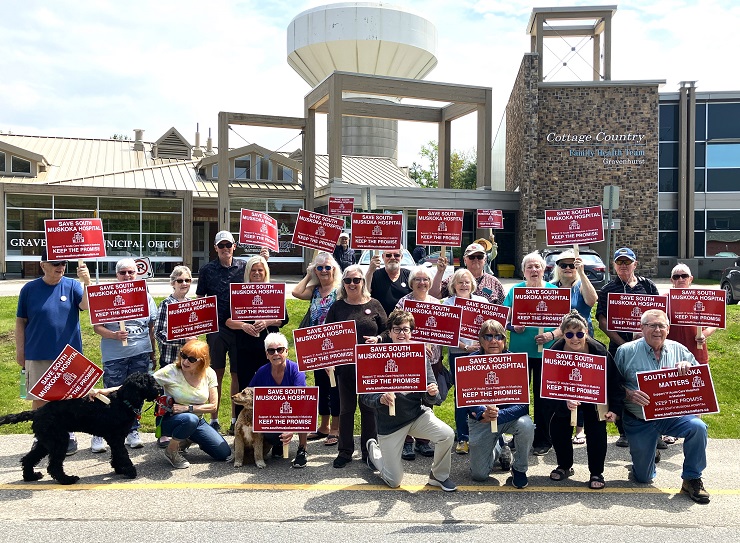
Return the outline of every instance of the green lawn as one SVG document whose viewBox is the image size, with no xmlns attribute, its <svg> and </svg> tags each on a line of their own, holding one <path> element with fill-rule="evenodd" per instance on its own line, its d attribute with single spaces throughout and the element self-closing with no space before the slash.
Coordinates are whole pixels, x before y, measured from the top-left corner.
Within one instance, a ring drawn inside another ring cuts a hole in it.
<svg viewBox="0 0 740 543">
<path fill-rule="evenodd" d="M 720 405 L 721 413 L 703 417 L 709 426 L 709 436 L 715 438 L 736 438 L 740 433 L 740 382 L 736 377 L 736 362 L 740 357 L 740 305 L 727 307 L 727 329 L 719 331 L 708 339 L 711 372 Z M 19 368 L 15 361 L 14 327 L 17 297 L 0 297 L 0 386 L 0 414 L 19 412 L 30 407 L 30 402 L 19 399 Z M 295 359 L 292 337 L 292 332 L 302 319 L 308 307 L 308 302 L 290 299 L 287 303 L 290 321 L 282 330 L 290 341 L 289 358 Z M 93 332 L 85 313 L 82 318 L 83 350 L 88 358 L 100 366 L 99 338 Z M 454 399 L 451 393 L 443 405 L 435 409 L 436 414 L 454 428 Z M 0 426 L 0 434 L 30 432 L 30 423 Z M 142 414 L 142 431 L 154 432 L 154 422 L 151 409 Z M 230 420 L 230 403 L 226 398 L 222 398 L 219 414 L 222 425 Z M 224 390 L 229 391 L 230 379 L 228 373 L 224 379 Z M 597 329 L 597 339 L 603 342 L 607 338 Z M 313 372 L 308 372 L 307 381 L 313 385 Z M 356 419 L 356 433 L 359 433 L 359 410 Z M 609 425 L 611 433 L 615 432 L 614 425 Z"/>
</svg>

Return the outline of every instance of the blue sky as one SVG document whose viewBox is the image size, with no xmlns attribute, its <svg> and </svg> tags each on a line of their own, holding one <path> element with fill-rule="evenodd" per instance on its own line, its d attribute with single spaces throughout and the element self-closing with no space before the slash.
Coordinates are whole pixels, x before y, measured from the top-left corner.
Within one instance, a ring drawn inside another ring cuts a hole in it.
<svg viewBox="0 0 740 543">
<path fill-rule="evenodd" d="M 301 117 L 308 86 L 286 63 L 286 30 L 292 18 L 302 11 L 329 2 L 160 0 L 154 1 L 4 0 L 0 31 L 0 131 L 21 134 L 105 138 L 117 132 L 133 136 L 133 128 L 144 128 L 146 140 L 154 141 L 173 125 L 193 143 L 196 122 L 204 135 L 211 126 L 215 137 L 219 110 Z M 614 30 L 612 79 L 666 79 L 665 92 L 676 91 L 681 80 L 698 80 L 698 91 L 740 90 L 740 75 L 732 59 L 737 49 L 735 32 L 740 22 L 740 3 L 727 0 L 618 2 L 459 0 L 399 0 L 391 4 L 421 14 L 438 27 L 437 66 L 426 80 L 493 87 L 493 130 L 498 126 L 523 54 L 530 50 L 526 27 L 533 6 L 617 5 Z M 422 143 L 436 138 L 436 127 L 409 123 L 400 123 L 399 165 L 415 162 Z M 289 151 L 297 147 L 298 140 L 289 141 L 295 134 L 242 127 L 237 130 L 245 140 L 273 148 L 286 144 Z M 475 146 L 475 116 L 453 123 L 452 147 L 465 152 Z M 555 79 L 575 79 L 562 70 Z M 591 50 L 587 46 L 582 53 L 588 58 Z M 316 148 L 323 149 L 320 137 Z"/>
</svg>

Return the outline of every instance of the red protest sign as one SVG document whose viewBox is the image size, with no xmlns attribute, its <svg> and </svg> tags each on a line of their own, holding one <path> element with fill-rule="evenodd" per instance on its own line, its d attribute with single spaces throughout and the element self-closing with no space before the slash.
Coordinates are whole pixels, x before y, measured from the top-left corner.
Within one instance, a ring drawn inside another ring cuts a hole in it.
<svg viewBox="0 0 740 543">
<path fill-rule="evenodd" d="M 102 219 L 76 219 L 44 220 L 45 228 L 47 254 L 50 261 L 69 260 L 102 257 L 106 256 Z"/>
<path fill-rule="evenodd" d="M 598 404 L 606 404 L 606 357 L 582 353 L 544 349 L 542 361 L 542 370 L 540 386 L 541 397 L 550 399 L 569 400 Z"/>
<path fill-rule="evenodd" d="M 231 319 L 241 321 L 268 320 L 285 320 L 285 283 L 231 283 L 230 288 L 230 301 Z"/>
<path fill-rule="evenodd" d="M 515 287 L 513 296 L 512 313 L 512 325 L 540 327 L 556 327 L 560 326 L 563 316 L 571 311 L 570 302 L 570 289 L 558 288 L 543 288 Z"/>
<path fill-rule="evenodd" d="M 415 325 L 412 335 L 412 340 L 457 347 L 459 343 L 460 333 L 460 325 L 462 317 L 462 307 L 423 302 L 407 299 L 403 303 L 404 310 L 414 315 Z"/>
<path fill-rule="evenodd" d="M 477 220 L 477 228 L 480 229 L 486 228 L 499 229 L 503 229 L 503 215 L 502 210 L 494 210 L 478 209 L 476 214 Z"/>
<path fill-rule="evenodd" d="M 455 306 L 462 307 L 463 310 L 460 328 L 460 337 L 478 341 L 481 325 L 487 320 L 492 319 L 498 322 L 505 327 L 507 320 L 510 307 L 457 297 L 455 299 Z"/>
<path fill-rule="evenodd" d="M 641 317 L 644 312 L 651 309 L 658 309 L 668 313 L 668 297 L 663 295 L 655 296 L 638 294 L 618 293 L 608 293 L 607 302 L 607 331 L 630 332 L 636 333 L 641 332 Z"/>
<path fill-rule="evenodd" d="M 721 289 L 708 289 L 694 288 L 676 289 L 671 288 L 669 292 L 669 322 L 673 325 L 683 325 L 706 326 L 721 328 L 726 328 L 726 308 L 725 291 Z"/>
<path fill-rule="evenodd" d="M 64 349 L 40 379 L 30 389 L 30 394 L 42 400 L 51 401 L 83 397 L 95 384 L 104 372 L 71 346 L 67 344 Z"/>
<path fill-rule="evenodd" d="M 418 209 L 417 211 L 416 230 L 416 245 L 438 245 L 454 247 L 460 247 L 462 243 L 463 217 L 464 213 L 463 210 Z"/>
<path fill-rule="evenodd" d="M 464 356 L 455 358 L 455 399 L 457 407 L 469 407 L 494 404 L 528 404 L 530 400 L 528 369 L 528 358 L 526 353 L 504 353 L 488 355 Z"/>
<path fill-rule="evenodd" d="M 127 281 L 87 286 L 87 294 L 89 306 L 91 325 L 145 318 L 149 317 L 149 306 L 145 280 Z"/>
<path fill-rule="evenodd" d="M 356 335 L 356 324 L 353 320 L 315 326 L 299 329 L 293 331 L 297 362 L 301 371 L 315 370 L 340 365 L 354 363 L 355 347 L 357 342 Z"/>
<path fill-rule="evenodd" d="M 560 210 L 545 210 L 545 224 L 547 241 L 547 245 L 584 244 L 604 241 L 603 226 L 603 218 L 601 205 L 593 207 L 579 208 Z"/>
<path fill-rule="evenodd" d="M 318 387 L 255 387 L 253 395 L 253 426 L 255 432 L 313 432 L 317 429 L 318 417 Z"/>
<path fill-rule="evenodd" d="M 291 242 L 295 245 L 332 253 L 335 247 L 344 223 L 343 219 L 317 213 L 300 208 Z"/>
<path fill-rule="evenodd" d="M 413 343 L 371 344 L 360 344 L 355 346 L 357 393 L 414 392 L 425 392 L 427 387 L 426 370 L 425 345 L 421 343 Z"/>
<path fill-rule="evenodd" d="M 402 216 L 398 214 L 356 213 L 351 213 L 351 219 L 352 227 L 351 248 L 361 250 L 397 250 L 401 247 L 402 225 Z"/>
<path fill-rule="evenodd" d="M 354 197 L 334 197 L 330 196 L 328 204 L 328 214 L 331 216 L 349 216 L 354 210 Z"/>
<path fill-rule="evenodd" d="M 680 376 L 675 368 L 662 369 L 651 371 L 637 372 L 638 389 L 650 395 L 650 403 L 642 408 L 645 420 L 650 420 L 696 414 L 694 415 L 719 413 L 719 408 L 709 366 L 705 365 L 696 365 L 690 367 L 686 376 Z"/>
<path fill-rule="evenodd" d="M 218 331 L 217 296 L 207 296 L 190 300 L 169 303 L 166 307 L 167 311 L 166 318 L 166 336 L 169 341 L 178 340 Z"/>
<path fill-rule="evenodd" d="M 250 245 L 267 248 L 274 251 L 279 251 L 277 220 L 266 213 L 247 209 L 241 209 L 240 216 L 239 244 Z"/>
</svg>

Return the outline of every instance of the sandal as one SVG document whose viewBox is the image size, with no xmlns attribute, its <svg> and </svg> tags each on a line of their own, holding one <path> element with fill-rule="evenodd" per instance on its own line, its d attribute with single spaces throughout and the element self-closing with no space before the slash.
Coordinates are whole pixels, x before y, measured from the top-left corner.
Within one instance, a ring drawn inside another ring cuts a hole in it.
<svg viewBox="0 0 740 543">
<path fill-rule="evenodd" d="M 598 490 L 605 488 L 605 481 L 603 475 L 591 475 L 590 479 L 587 485 L 589 489 Z"/>
<path fill-rule="evenodd" d="M 329 434 L 319 431 L 316 432 L 308 434 L 307 439 L 309 441 L 314 441 L 326 438 L 330 435 Z"/>
<path fill-rule="evenodd" d="M 572 438 L 572 443 L 575 445 L 582 445 L 586 443 L 586 437 L 585 433 L 581 432 L 577 434 Z"/>
<path fill-rule="evenodd" d="M 570 476 L 574 475 L 574 469 L 570 468 L 566 470 L 562 468 L 558 467 L 550 473 L 550 479 L 554 481 L 562 481 Z"/>
<path fill-rule="evenodd" d="M 333 446 L 338 444 L 338 436 L 336 435 L 329 434 L 326 439 L 324 445 L 327 446 Z"/>
<path fill-rule="evenodd" d="M 678 439 L 672 436 L 664 435 L 666 436 L 662 436 L 662 441 L 667 445 L 675 444 L 677 440 Z"/>
</svg>

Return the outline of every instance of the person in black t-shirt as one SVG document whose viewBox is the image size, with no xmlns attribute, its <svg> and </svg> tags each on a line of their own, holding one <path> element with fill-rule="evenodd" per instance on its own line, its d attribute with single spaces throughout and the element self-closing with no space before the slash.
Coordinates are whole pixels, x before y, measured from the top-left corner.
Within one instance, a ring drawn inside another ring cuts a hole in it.
<svg viewBox="0 0 740 543">
<path fill-rule="evenodd" d="M 380 302 L 388 315 L 393 311 L 399 299 L 411 292 L 409 281 L 410 271 L 401 267 L 402 248 L 396 251 L 383 251 L 382 256 L 376 255 L 372 257 L 366 275 L 366 284 L 372 296 Z M 383 266 L 381 268 L 381 257 Z"/>
</svg>

